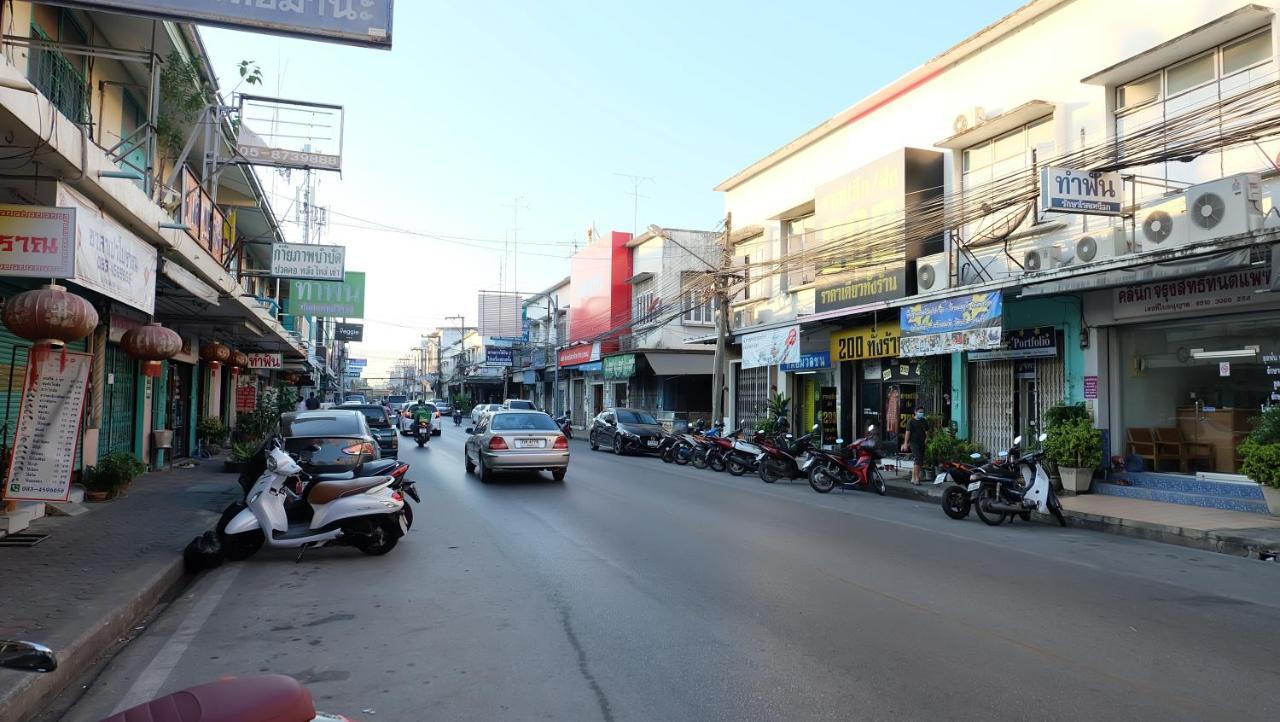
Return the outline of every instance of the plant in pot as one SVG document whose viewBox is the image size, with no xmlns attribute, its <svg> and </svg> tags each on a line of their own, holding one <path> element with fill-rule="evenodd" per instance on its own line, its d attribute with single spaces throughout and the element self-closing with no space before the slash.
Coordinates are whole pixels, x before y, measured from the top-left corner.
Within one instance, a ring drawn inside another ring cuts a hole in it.
<svg viewBox="0 0 1280 722">
<path fill-rule="evenodd" d="M 228 432 L 225 425 L 219 417 L 202 417 L 196 426 L 196 435 L 205 453 L 212 454 L 225 438 Z"/>
<path fill-rule="evenodd" d="M 144 463 L 130 453 L 115 451 L 103 456 L 93 468 L 86 482 L 86 497 L 92 501 L 100 501 L 111 498 L 127 488 L 131 482 L 145 471 Z"/>
<path fill-rule="evenodd" d="M 1253 432 L 1236 448 L 1242 460 L 1241 471 L 1251 479 L 1259 484 L 1270 514 L 1274 516 L 1280 516 L 1280 404 L 1268 408 L 1255 422 Z"/>
<path fill-rule="evenodd" d="M 937 469 L 941 464 L 948 462 L 958 462 L 971 463 L 970 455 L 978 450 L 976 445 L 966 439 L 958 437 L 954 424 L 943 424 L 939 418 L 939 425 L 932 427 L 938 430 L 927 437 L 925 449 L 925 463 L 933 469 Z"/>
<path fill-rule="evenodd" d="M 1088 492 L 1094 472 L 1102 463 L 1102 443 L 1100 432 L 1093 427 L 1093 423 L 1087 414 L 1058 422 L 1048 427 L 1044 447 L 1045 457 L 1057 466 L 1065 491 L 1075 493 Z"/>
</svg>

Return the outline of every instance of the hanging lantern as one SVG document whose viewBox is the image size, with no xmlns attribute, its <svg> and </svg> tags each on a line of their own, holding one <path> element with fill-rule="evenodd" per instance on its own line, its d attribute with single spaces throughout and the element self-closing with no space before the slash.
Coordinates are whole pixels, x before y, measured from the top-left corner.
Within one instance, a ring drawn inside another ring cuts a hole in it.
<svg viewBox="0 0 1280 722">
<path fill-rule="evenodd" d="M 231 371 L 232 375 L 239 376 L 242 370 L 248 368 L 249 360 L 248 355 L 239 350 L 234 350 L 231 354 L 230 359 L 230 363 L 232 367 Z"/>
<path fill-rule="evenodd" d="M 89 301 L 56 284 L 47 284 L 38 289 L 22 292 L 7 300 L 0 316 L 5 326 L 18 336 L 32 341 L 39 346 L 46 346 L 56 342 L 65 343 L 82 339 L 92 333 L 99 320 L 98 314 Z"/>
<path fill-rule="evenodd" d="M 231 355 L 231 349 L 224 345 L 214 341 L 210 341 L 201 346 L 200 352 L 201 358 L 208 362 L 210 368 L 215 370 L 230 359 Z"/>
<path fill-rule="evenodd" d="M 124 334 L 121 340 L 121 347 L 131 356 L 143 360 L 143 375 L 152 378 L 158 378 L 162 371 L 161 361 L 171 358 L 181 351 L 183 343 L 181 338 L 176 332 L 153 322 L 146 325 L 132 329 Z"/>
</svg>

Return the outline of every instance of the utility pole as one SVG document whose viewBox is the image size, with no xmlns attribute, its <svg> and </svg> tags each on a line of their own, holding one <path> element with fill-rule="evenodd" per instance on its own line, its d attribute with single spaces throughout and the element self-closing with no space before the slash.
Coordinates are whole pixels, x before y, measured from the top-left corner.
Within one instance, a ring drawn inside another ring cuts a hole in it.
<svg viewBox="0 0 1280 722">
<path fill-rule="evenodd" d="M 459 324 L 460 337 L 459 340 L 459 352 L 455 366 L 459 370 L 462 377 L 462 387 L 465 392 L 465 374 L 462 370 L 462 352 L 465 348 L 463 342 L 465 335 L 465 317 L 461 315 L 446 316 L 445 321 L 457 319 Z M 441 339 L 441 346 L 443 347 L 443 339 L 444 337 L 442 332 Z M 449 400 L 457 403 L 454 398 Z"/>
<path fill-rule="evenodd" d="M 715 278 L 715 295 L 717 306 L 717 335 L 713 373 L 713 422 L 722 422 L 725 417 L 725 365 L 727 354 L 728 316 L 729 306 L 727 290 L 727 274 L 732 261 L 731 237 L 732 231 L 732 214 L 730 211 L 726 217 L 720 269 Z"/>
</svg>

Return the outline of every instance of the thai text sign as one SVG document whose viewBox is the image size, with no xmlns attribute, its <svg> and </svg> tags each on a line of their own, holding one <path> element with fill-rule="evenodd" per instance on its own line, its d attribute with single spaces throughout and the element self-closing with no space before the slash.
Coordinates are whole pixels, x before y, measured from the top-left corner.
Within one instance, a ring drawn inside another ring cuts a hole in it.
<svg viewBox="0 0 1280 722">
<path fill-rule="evenodd" d="M 821 387 L 819 394 L 819 413 L 821 429 L 821 444 L 831 444 L 835 442 L 838 436 L 838 389 L 834 387 Z"/>
<path fill-rule="evenodd" d="M 42 354 L 34 353 L 28 363 L 11 459 L 3 495 L 7 500 L 52 501 L 66 501 L 69 497 L 70 485 L 92 358 L 91 354 L 52 351 Z"/>
<path fill-rule="evenodd" d="M 804 371 L 826 369 L 831 367 L 831 355 L 825 351 L 820 352 L 802 353 L 799 362 L 795 363 L 785 363 L 780 366 L 781 371 L 789 372 Z"/>
<path fill-rule="evenodd" d="M 147 313 L 154 313 L 158 256 L 156 249 L 110 218 L 81 195 L 60 183 L 57 190 L 58 206 L 74 208 L 77 218 L 75 231 L 76 245 L 74 282 Z"/>
<path fill-rule="evenodd" d="M 904 307 L 900 321 L 902 336 L 899 343 L 900 356 L 913 357 L 950 353 L 956 351 L 998 348 L 1002 341 L 1001 329 L 1003 308 L 1001 291 L 967 295 Z"/>
<path fill-rule="evenodd" d="M 485 363 L 488 365 L 507 366 L 511 366 L 513 361 L 513 353 L 510 347 L 485 346 Z"/>
<path fill-rule="evenodd" d="M 291 280 L 288 285 L 290 294 L 286 307 L 286 313 L 291 315 L 356 318 L 362 318 L 364 312 L 365 272 L 347 272 L 343 282 L 323 281 Z"/>
<path fill-rule="evenodd" d="M 235 398 L 235 406 L 237 412 L 251 412 L 256 408 L 257 402 L 257 388 L 250 378 L 250 383 L 243 384 L 236 387 Z"/>
<path fill-rule="evenodd" d="M 248 368 L 253 369 L 279 369 L 283 368 L 283 363 L 282 354 L 278 353 L 247 353 L 249 361 Z"/>
<path fill-rule="evenodd" d="M 342 282 L 345 277 L 345 247 L 339 246 L 281 243 L 273 243 L 270 275 L 277 278 L 332 281 Z"/>
<path fill-rule="evenodd" d="M 1271 285 L 1271 270 L 1264 268 L 1250 268 L 1241 270 L 1195 277 L 1121 287 L 1115 291 L 1114 312 L 1116 318 L 1121 319 L 1228 309 L 1262 300 L 1257 294 Z"/>
<path fill-rule="evenodd" d="M 823 312 L 901 298 L 906 294 L 906 281 L 905 268 L 901 263 L 854 272 L 842 273 L 832 277 L 820 277 L 815 297 L 815 312 Z"/>
<path fill-rule="evenodd" d="M 286 35 L 387 49 L 391 47 L 393 0 L 58 0 L 55 4 L 94 9 L 105 9 L 123 13 L 261 31 L 270 34 Z"/>
<path fill-rule="evenodd" d="M 1123 181 L 1120 172 L 1097 172 L 1048 166 L 1041 169 L 1040 186 L 1040 209 L 1044 211 L 1118 216 L 1122 215 Z"/>
<path fill-rule="evenodd" d="M 603 374 L 605 379 L 624 379 L 629 378 L 635 374 L 636 358 L 634 354 L 623 354 L 621 355 L 605 357 L 603 360 Z"/>
<path fill-rule="evenodd" d="M 68 278 L 74 274 L 76 217 L 75 209 L 14 205 L 0 205 L 0 275 L 45 278 Z"/>
<path fill-rule="evenodd" d="M 1046 358 L 1056 357 L 1058 352 L 1057 343 L 1057 329 L 1051 325 L 1026 329 L 1005 331 L 1001 348 L 993 350 L 971 352 L 968 357 L 970 361 Z"/>
<path fill-rule="evenodd" d="M 891 358 L 899 356 L 899 344 L 900 330 L 898 321 L 869 325 L 832 333 L 831 338 L 831 357 L 837 361 L 852 361 L 879 358 Z"/>
<path fill-rule="evenodd" d="M 600 344 L 598 342 L 591 344 L 585 344 L 574 346 L 561 350 L 558 357 L 559 365 L 564 366 L 571 366 L 588 363 L 599 359 L 600 349 Z"/>
<path fill-rule="evenodd" d="M 742 352 L 742 369 L 778 365 L 785 363 L 798 363 L 800 359 L 799 337 L 800 329 L 798 325 L 789 326 L 746 334 L 741 338 Z"/>
</svg>

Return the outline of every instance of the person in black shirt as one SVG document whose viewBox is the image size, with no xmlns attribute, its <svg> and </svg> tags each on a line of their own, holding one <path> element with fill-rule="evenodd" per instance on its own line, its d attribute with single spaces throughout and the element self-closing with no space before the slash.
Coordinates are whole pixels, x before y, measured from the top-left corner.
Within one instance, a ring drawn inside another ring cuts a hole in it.
<svg viewBox="0 0 1280 722">
<path fill-rule="evenodd" d="M 901 450 L 905 452 L 910 449 L 913 463 L 911 483 L 919 486 L 921 470 L 924 464 L 925 453 L 924 453 L 927 437 L 931 430 L 929 422 L 925 419 L 925 411 L 923 407 L 916 407 L 913 418 L 908 421 Z"/>
<path fill-rule="evenodd" d="M 320 399 L 317 398 L 314 392 L 311 392 L 308 397 L 305 403 L 307 410 L 318 410 L 321 405 Z"/>
</svg>

